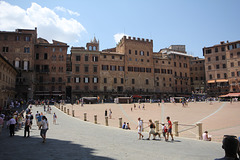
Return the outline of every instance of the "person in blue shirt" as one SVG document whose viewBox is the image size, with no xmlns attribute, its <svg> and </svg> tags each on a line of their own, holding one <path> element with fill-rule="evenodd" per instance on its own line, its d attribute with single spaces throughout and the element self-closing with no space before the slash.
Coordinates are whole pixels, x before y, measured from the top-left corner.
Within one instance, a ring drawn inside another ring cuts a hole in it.
<svg viewBox="0 0 240 160">
<path fill-rule="evenodd" d="M 125 121 L 122 127 L 122 129 L 126 129 L 126 123 Z"/>
<path fill-rule="evenodd" d="M 37 118 L 37 122 L 38 120 L 37 124 L 38 128 L 41 124 L 42 118 L 42 114 L 40 114 Z"/>
</svg>

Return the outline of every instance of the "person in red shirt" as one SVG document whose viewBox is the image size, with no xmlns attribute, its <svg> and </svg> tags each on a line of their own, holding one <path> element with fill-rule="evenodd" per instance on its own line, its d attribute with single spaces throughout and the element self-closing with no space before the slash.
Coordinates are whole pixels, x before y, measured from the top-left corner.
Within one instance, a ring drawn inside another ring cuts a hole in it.
<svg viewBox="0 0 240 160">
<path fill-rule="evenodd" d="M 172 122 L 170 121 L 170 117 L 169 116 L 165 119 L 167 119 L 168 125 L 167 136 L 166 141 L 168 141 L 169 135 L 170 133 L 172 140 L 173 141 L 174 141 L 172 131 Z"/>
</svg>

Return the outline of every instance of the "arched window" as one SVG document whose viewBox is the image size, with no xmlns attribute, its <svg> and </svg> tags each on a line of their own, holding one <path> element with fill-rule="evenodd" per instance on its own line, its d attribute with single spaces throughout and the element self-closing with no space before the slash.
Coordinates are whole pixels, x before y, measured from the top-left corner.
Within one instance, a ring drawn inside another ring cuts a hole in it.
<svg viewBox="0 0 240 160">
<path fill-rule="evenodd" d="M 93 46 L 93 50 L 96 51 L 96 46 Z"/>
<path fill-rule="evenodd" d="M 24 61 L 24 70 L 28 70 L 28 64 L 29 62 L 28 61 Z"/>
<path fill-rule="evenodd" d="M 92 50 L 92 46 L 89 46 L 89 50 Z"/>
<path fill-rule="evenodd" d="M 21 59 L 17 58 L 15 60 L 15 67 L 18 68 L 20 67 L 20 60 Z"/>
</svg>

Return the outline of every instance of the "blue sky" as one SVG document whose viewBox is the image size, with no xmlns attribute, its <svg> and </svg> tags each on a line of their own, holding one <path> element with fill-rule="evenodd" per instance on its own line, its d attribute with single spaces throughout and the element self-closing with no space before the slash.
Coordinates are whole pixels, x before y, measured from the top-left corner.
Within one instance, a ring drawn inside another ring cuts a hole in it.
<svg viewBox="0 0 240 160">
<path fill-rule="evenodd" d="M 202 57 L 202 48 L 205 46 L 210 46 L 221 43 L 219 41 L 235 41 L 240 40 L 240 23 L 239 12 L 240 0 L 147 0 L 122 0 L 120 1 L 114 0 L 40 0 L 33 1 L 27 0 L 8 0 L 6 1 L 0 1 L 0 30 L 13 30 L 17 28 L 31 28 L 38 27 L 38 36 L 46 39 L 51 42 L 51 39 L 59 40 L 67 43 L 71 46 L 84 46 L 95 36 L 100 42 L 100 50 L 115 47 L 117 41 L 121 35 L 125 34 L 134 37 L 153 39 L 153 50 L 156 52 L 163 48 L 168 47 L 174 44 L 181 44 L 186 45 L 187 53 L 197 56 Z M 10 8 L 14 8 L 12 11 Z"/>
</svg>

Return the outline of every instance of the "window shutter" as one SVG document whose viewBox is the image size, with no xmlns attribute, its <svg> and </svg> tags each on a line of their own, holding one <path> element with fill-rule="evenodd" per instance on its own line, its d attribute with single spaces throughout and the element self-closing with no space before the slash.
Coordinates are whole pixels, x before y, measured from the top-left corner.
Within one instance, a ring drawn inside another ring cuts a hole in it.
<svg viewBox="0 0 240 160">
<path fill-rule="evenodd" d="M 22 65 L 20 60 L 19 63 L 19 68 L 21 68 L 21 64 Z"/>
</svg>

